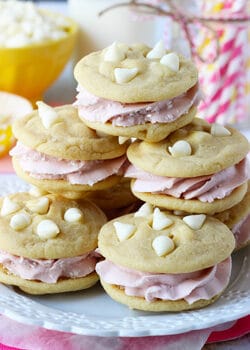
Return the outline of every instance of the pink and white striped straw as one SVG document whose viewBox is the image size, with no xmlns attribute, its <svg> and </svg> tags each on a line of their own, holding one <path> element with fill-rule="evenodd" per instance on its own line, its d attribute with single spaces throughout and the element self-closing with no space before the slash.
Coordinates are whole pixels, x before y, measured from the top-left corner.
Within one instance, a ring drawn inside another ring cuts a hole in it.
<svg viewBox="0 0 250 350">
<path fill-rule="evenodd" d="M 205 64 L 197 62 L 200 72 L 200 84 L 204 94 L 204 99 L 199 107 L 199 116 L 211 122 L 216 122 L 224 124 L 233 123 L 240 123 L 247 118 L 245 87 L 246 82 L 245 61 L 245 53 L 247 42 L 247 24 L 224 23 L 213 26 L 217 33 L 220 46 L 220 56 L 213 64 Z M 247 15 L 247 0 L 222 0 L 210 1 L 202 0 L 202 14 L 204 17 L 209 16 L 225 16 L 233 18 L 234 16 Z M 199 51 L 203 57 L 209 55 L 210 51 L 214 49 L 210 40 L 206 37 L 204 32 L 201 31 L 196 40 Z"/>
</svg>

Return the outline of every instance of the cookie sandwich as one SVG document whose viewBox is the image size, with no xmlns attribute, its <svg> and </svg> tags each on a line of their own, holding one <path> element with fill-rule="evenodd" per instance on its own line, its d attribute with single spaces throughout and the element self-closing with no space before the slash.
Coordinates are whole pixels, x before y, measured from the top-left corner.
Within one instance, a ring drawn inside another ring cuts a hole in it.
<svg viewBox="0 0 250 350">
<path fill-rule="evenodd" d="M 152 142 L 158 142 L 175 130 L 191 122 L 195 115 L 197 105 L 199 101 L 198 74 L 195 65 L 189 60 L 173 52 L 166 51 L 163 42 L 159 41 L 153 49 L 143 44 L 129 46 L 122 43 L 114 43 L 101 51 L 94 52 L 86 56 L 77 63 L 74 70 L 74 74 L 78 84 L 78 92 L 76 104 L 79 111 L 79 117 L 90 127 L 108 134 L 131 138 L 132 137 Z"/>
<path fill-rule="evenodd" d="M 249 142 L 240 132 L 232 128 L 228 128 L 215 124 L 210 124 L 200 118 L 195 118 L 192 123 L 174 132 L 164 140 L 156 144 L 137 141 L 130 145 L 127 152 L 128 159 L 131 163 L 124 176 L 132 178 L 131 188 L 135 196 L 144 201 L 171 210 L 180 210 L 191 213 L 199 213 L 212 214 L 223 211 L 232 207 L 241 201 L 246 193 L 249 174 L 249 161 L 246 157 L 249 150 Z"/>
<path fill-rule="evenodd" d="M 130 180 L 124 177 L 118 184 L 110 188 L 102 190 L 97 191 L 93 191 L 88 194 L 87 199 L 89 199 L 93 202 L 99 207 L 103 210 L 107 217 L 109 219 L 136 211 L 140 207 L 142 203 L 139 199 L 132 194 L 130 187 Z"/>
<path fill-rule="evenodd" d="M 146 203 L 136 213 L 123 216 L 110 221 L 103 226 L 98 237 L 99 251 L 105 259 L 97 263 L 96 268 L 102 285 L 111 298 L 134 309 L 159 312 L 164 311 L 179 311 L 200 308 L 210 304 L 218 298 L 229 283 L 231 271 L 231 259 L 230 255 L 235 245 L 234 237 L 228 227 L 215 218 L 201 214 L 197 215 L 177 216 Z"/>
<path fill-rule="evenodd" d="M 69 105 L 53 108 L 42 102 L 37 102 L 38 109 L 15 122 L 13 127 L 13 131 L 18 141 L 16 146 L 10 152 L 17 175 L 26 181 L 42 189 L 52 193 L 57 193 L 66 197 L 75 199 L 83 197 L 88 191 L 98 190 L 110 187 L 119 182 L 122 174 L 124 165 L 126 161 L 126 150 L 129 142 L 119 144 L 117 137 L 101 134 L 87 127 L 79 118 L 76 108 Z"/>
<path fill-rule="evenodd" d="M 95 251 L 97 244 L 97 236 L 101 226 L 107 221 L 104 214 L 96 205 L 84 199 L 78 202 L 50 194 L 38 198 L 24 192 L 12 194 L 0 199 L 0 282 L 9 285 L 17 286 L 24 291 L 30 294 L 47 294 L 74 291 L 89 288 L 99 280 L 95 270 L 96 262 L 100 260 L 100 256 Z"/>
<path fill-rule="evenodd" d="M 236 250 L 243 248 L 250 244 L 250 181 L 248 181 L 248 190 L 242 201 L 236 205 L 229 209 L 223 212 L 215 214 L 215 217 L 222 221 L 225 225 L 226 224 L 233 233 L 235 237 L 236 243 Z"/>
</svg>

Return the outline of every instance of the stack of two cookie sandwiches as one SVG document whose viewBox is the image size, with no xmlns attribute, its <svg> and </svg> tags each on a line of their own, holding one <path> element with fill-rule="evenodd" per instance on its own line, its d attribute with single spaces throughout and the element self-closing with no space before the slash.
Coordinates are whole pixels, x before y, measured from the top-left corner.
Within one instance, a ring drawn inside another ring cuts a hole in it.
<svg viewBox="0 0 250 350">
<path fill-rule="evenodd" d="M 131 188 L 135 196 L 145 202 L 137 212 L 117 218 L 104 225 L 99 234 L 98 247 L 105 260 L 97 263 L 96 269 L 104 288 L 113 299 L 136 309 L 152 311 L 178 311 L 203 307 L 215 301 L 221 294 L 228 284 L 231 272 L 231 254 L 235 248 L 235 238 L 230 229 L 236 223 L 231 220 L 231 212 L 237 211 L 237 205 L 243 206 L 240 221 L 249 214 L 249 201 L 247 191 L 249 165 L 246 156 L 249 150 L 249 143 L 238 131 L 195 118 L 196 108 L 199 99 L 197 71 L 193 63 L 174 53 L 165 50 L 161 41 L 152 49 L 144 45 L 129 46 L 117 43 L 99 52 L 92 53 L 84 58 L 76 65 L 75 76 L 79 84 L 76 104 L 80 117 L 90 128 L 112 135 L 119 136 L 120 143 L 130 137 L 138 139 L 128 147 L 127 154 L 130 164 L 124 175 L 132 179 Z M 215 217 L 223 219 L 228 226 Z"/>
<path fill-rule="evenodd" d="M 11 151 L 13 163 L 16 172 L 22 179 L 35 186 L 29 193 L 16 193 L 5 197 L 0 200 L 0 281 L 7 284 L 16 285 L 28 293 L 37 294 L 56 293 L 83 289 L 91 286 L 97 282 L 98 277 L 95 271 L 96 262 L 100 260 L 100 256 L 96 252 L 98 231 L 107 220 L 105 214 L 93 203 L 84 198 L 92 191 L 103 191 L 118 184 L 122 178 L 126 161 L 126 150 L 129 143 L 119 144 L 117 137 L 99 134 L 89 128 L 79 119 L 77 111 L 73 106 L 65 106 L 53 108 L 39 101 L 38 109 L 17 121 L 12 128 L 17 139 L 17 144 Z"/>
</svg>

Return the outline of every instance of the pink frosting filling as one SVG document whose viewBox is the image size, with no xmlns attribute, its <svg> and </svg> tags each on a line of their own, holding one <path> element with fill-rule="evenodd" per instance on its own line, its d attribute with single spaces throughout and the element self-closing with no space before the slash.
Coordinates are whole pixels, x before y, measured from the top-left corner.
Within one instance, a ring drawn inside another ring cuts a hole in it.
<svg viewBox="0 0 250 350">
<path fill-rule="evenodd" d="M 250 214 L 244 218 L 232 228 L 232 231 L 234 234 L 236 242 L 236 248 L 237 248 L 243 245 L 249 241 L 250 241 Z"/>
<path fill-rule="evenodd" d="M 133 296 L 143 297 L 149 302 L 156 300 L 154 299 L 169 300 L 179 300 L 184 299 L 190 304 L 191 304 L 200 299 L 210 299 L 224 290 L 229 281 L 231 272 L 231 259 L 230 257 L 225 260 L 210 268 L 190 273 L 176 274 L 156 274 L 143 272 L 130 269 L 116 265 L 106 259 L 96 264 L 96 271 L 102 280 L 109 284 L 117 285 L 123 288 L 126 295 Z"/>
<path fill-rule="evenodd" d="M 100 181 L 105 179 L 114 174 L 123 175 L 126 160 L 126 156 L 122 156 L 114 159 L 107 160 L 79 161 L 60 159 L 43 154 L 36 151 L 25 146 L 18 141 L 16 145 L 10 152 L 10 155 L 18 158 L 20 165 L 24 171 L 29 172 L 32 177 L 39 179 L 63 179 L 68 181 L 69 183 L 74 184 L 92 185 Z"/>
<path fill-rule="evenodd" d="M 248 159 L 246 158 L 237 164 L 212 175 L 195 177 L 193 178 L 174 178 L 154 175 L 137 168 L 131 164 L 125 172 L 125 177 L 130 177 L 136 179 L 133 186 L 133 190 L 139 192 L 146 192 L 162 194 L 166 194 L 177 198 L 192 199 L 196 198 L 203 202 L 212 202 L 216 199 L 221 199 L 227 196 L 236 188 L 248 180 L 250 171 L 250 164 Z"/>
<path fill-rule="evenodd" d="M 123 104 L 119 102 L 101 98 L 91 94 L 80 85 L 78 87 L 78 91 L 77 100 L 75 104 L 78 108 L 79 113 L 83 118 L 92 122 L 102 122 L 100 123 L 112 122 L 112 125 L 125 127 L 147 123 L 147 122 L 154 123 L 169 123 L 177 119 L 188 112 L 193 105 L 197 105 L 200 99 L 198 84 L 196 85 L 181 95 L 172 99 L 164 100 L 159 102 L 127 104 Z"/>
<path fill-rule="evenodd" d="M 100 255 L 94 251 L 88 253 L 81 256 L 74 257 L 70 258 L 53 259 L 43 259 L 45 260 L 37 259 L 32 259 L 16 256 L 0 250 L 0 263 L 11 273 L 23 279 L 30 280 L 38 280 L 47 283 L 56 283 L 60 277 L 72 278 L 77 278 L 86 276 L 94 271 L 97 262 L 100 258 Z"/>
</svg>

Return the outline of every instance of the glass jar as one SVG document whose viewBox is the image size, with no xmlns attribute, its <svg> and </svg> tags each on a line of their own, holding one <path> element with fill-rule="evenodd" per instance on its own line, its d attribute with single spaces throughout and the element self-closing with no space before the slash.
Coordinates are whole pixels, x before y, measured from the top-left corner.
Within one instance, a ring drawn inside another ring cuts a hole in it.
<svg viewBox="0 0 250 350">
<path fill-rule="evenodd" d="M 149 18 L 142 16 L 135 15 L 128 7 L 120 7 L 112 9 L 101 16 L 97 16 L 101 11 L 113 5 L 120 3 L 122 1 L 116 0 L 93 0 L 89 1 L 85 0 L 68 0 L 69 15 L 79 24 L 80 30 L 76 51 L 76 60 L 93 51 L 99 50 L 111 44 L 115 41 L 118 41 L 130 44 L 137 42 L 143 42 L 153 47 L 157 39 L 156 36 L 156 30 L 157 18 Z"/>
</svg>

